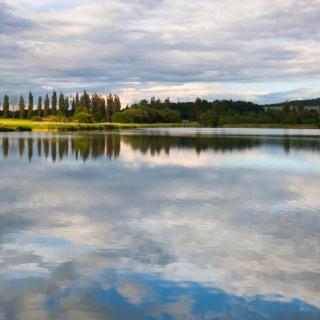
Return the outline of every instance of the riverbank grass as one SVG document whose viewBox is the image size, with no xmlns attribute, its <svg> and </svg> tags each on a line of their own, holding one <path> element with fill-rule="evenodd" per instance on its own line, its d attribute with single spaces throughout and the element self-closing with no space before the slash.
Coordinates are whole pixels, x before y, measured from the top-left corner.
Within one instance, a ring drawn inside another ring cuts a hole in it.
<svg viewBox="0 0 320 320">
<path fill-rule="evenodd" d="M 75 131 L 112 130 L 131 129 L 148 128 L 189 127 L 201 127 L 198 123 L 194 122 L 170 123 L 142 124 L 122 123 L 111 123 L 107 122 L 101 123 L 87 123 L 65 122 L 34 121 L 25 119 L 0 119 L 0 132 L 38 131 L 47 131 L 58 132 Z M 273 124 L 224 124 L 222 128 L 273 128 L 296 129 L 317 129 L 317 125 L 295 125 Z"/>
<path fill-rule="evenodd" d="M 132 129 L 145 128 L 177 127 L 199 127 L 198 123 L 170 123 L 142 124 L 120 123 L 111 123 L 107 122 L 103 123 L 88 123 L 66 122 L 58 122 L 36 121 L 29 120 L 23 119 L 0 119 L 0 131 L 4 132 L 13 131 L 67 131 L 108 130 Z"/>
</svg>

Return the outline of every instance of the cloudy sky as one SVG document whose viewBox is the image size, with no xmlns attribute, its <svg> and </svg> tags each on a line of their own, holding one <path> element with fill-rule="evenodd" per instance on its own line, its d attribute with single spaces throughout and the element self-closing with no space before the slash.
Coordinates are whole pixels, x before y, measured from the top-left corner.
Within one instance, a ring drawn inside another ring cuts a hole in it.
<svg viewBox="0 0 320 320">
<path fill-rule="evenodd" d="M 198 96 L 209 99 L 220 98 L 249 99 L 258 102 L 273 102 L 287 99 L 320 97 L 320 0 L 248 0 L 243 2 L 236 0 L 76 0 L 0 0 L 0 95 L 7 93 L 11 95 L 26 92 L 30 89 L 41 94 L 54 89 L 70 93 L 86 88 L 91 92 L 96 91 L 102 94 L 111 91 L 119 93 L 124 103 L 129 103 L 144 97 L 156 96 L 163 97 L 169 96 L 174 100 L 189 100 Z"/>
</svg>

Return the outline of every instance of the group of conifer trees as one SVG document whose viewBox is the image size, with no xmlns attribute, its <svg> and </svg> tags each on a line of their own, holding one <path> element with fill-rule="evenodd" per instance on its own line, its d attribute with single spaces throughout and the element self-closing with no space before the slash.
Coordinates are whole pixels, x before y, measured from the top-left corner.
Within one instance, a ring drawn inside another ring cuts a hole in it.
<svg viewBox="0 0 320 320">
<path fill-rule="evenodd" d="M 91 97 L 85 90 L 81 96 L 78 93 L 70 98 L 62 93 L 60 93 L 58 98 L 57 92 L 53 91 L 51 98 L 46 94 L 44 101 L 40 95 L 35 106 L 33 93 L 30 90 L 28 98 L 28 104 L 26 105 L 23 95 L 21 95 L 18 104 L 16 103 L 15 99 L 10 99 L 8 95 L 4 95 L 2 103 L 2 118 L 11 118 L 30 119 L 34 117 L 43 117 L 45 118 L 50 116 L 65 117 L 71 117 L 77 114 L 87 115 L 92 117 L 96 121 L 111 121 L 113 113 L 121 111 L 121 104 L 119 96 L 110 94 L 105 98 L 97 94 L 93 94 Z"/>
</svg>

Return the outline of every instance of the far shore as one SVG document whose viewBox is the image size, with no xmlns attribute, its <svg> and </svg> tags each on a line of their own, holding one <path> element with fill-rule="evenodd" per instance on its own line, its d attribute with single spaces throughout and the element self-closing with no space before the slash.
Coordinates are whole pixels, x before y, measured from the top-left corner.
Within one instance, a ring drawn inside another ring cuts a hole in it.
<svg viewBox="0 0 320 320">
<path fill-rule="evenodd" d="M 316 125 L 310 124 L 226 124 L 221 127 L 223 128 L 265 128 L 284 129 L 318 129 L 320 128 Z"/>
<path fill-rule="evenodd" d="M 144 124 L 136 123 L 112 123 L 108 122 L 100 123 L 87 123 L 65 122 L 57 122 L 35 121 L 22 119 L 0 119 L 0 132 L 20 132 L 27 131 L 50 132 L 86 131 L 92 131 L 96 130 L 99 131 L 128 129 L 151 128 L 168 128 L 172 127 L 177 128 L 199 128 L 203 126 L 195 122 L 189 123 L 190 122 L 174 123 L 148 123 Z M 226 124 L 220 127 L 223 128 L 272 128 L 295 129 L 318 129 L 317 125 L 295 125 L 273 124 Z"/>
</svg>

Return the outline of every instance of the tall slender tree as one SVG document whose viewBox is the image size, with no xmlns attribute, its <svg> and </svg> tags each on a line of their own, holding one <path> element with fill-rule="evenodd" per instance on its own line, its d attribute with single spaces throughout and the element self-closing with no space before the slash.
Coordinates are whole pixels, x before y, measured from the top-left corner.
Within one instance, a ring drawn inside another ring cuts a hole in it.
<svg viewBox="0 0 320 320">
<path fill-rule="evenodd" d="M 84 92 L 82 96 L 81 97 L 80 102 L 80 106 L 86 108 L 87 112 L 90 112 L 90 108 L 91 102 L 90 97 L 87 93 L 85 89 Z"/>
<path fill-rule="evenodd" d="M 65 101 L 63 93 L 61 92 L 59 96 L 59 112 L 63 113 L 64 115 L 65 113 Z"/>
<path fill-rule="evenodd" d="M 102 119 L 100 119 L 105 121 L 106 119 L 106 102 L 104 98 L 100 96 L 99 106 L 100 112 Z"/>
<path fill-rule="evenodd" d="M 72 98 L 71 107 L 71 114 L 72 116 L 75 112 L 76 108 L 76 102 L 74 97 Z"/>
<path fill-rule="evenodd" d="M 93 115 L 98 113 L 99 111 L 99 96 L 95 93 L 96 94 L 92 95 L 91 102 L 90 113 L 93 114 Z"/>
<path fill-rule="evenodd" d="M 23 96 L 21 94 L 19 102 L 19 115 L 20 119 L 23 119 L 25 116 L 25 104 Z"/>
<path fill-rule="evenodd" d="M 33 113 L 33 96 L 31 90 L 29 93 L 28 109 L 28 113 L 27 117 L 30 119 L 32 117 Z"/>
<path fill-rule="evenodd" d="M 80 105 L 80 101 L 78 92 L 76 93 L 75 104 L 75 109 L 77 109 Z"/>
<path fill-rule="evenodd" d="M 37 109 L 37 113 L 38 117 L 41 117 L 42 115 L 42 98 L 40 95 L 38 99 Z"/>
<path fill-rule="evenodd" d="M 3 116 L 4 118 L 8 118 L 9 116 L 10 103 L 9 98 L 6 94 L 3 99 Z"/>
<path fill-rule="evenodd" d="M 51 100 L 52 106 L 52 114 L 55 115 L 56 115 L 57 111 L 57 94 L 54 90 L 52 96 L 52 102 Z"/>
<path fill-rule="evenodd" d="M 44 117 L 48 117 L 50 113 L 50 102 L 48 94 L 47 93 L 45 98 L 44 105 Z"/>
<path fill-rule="evenodd" d="M 121 109 L 121 104 L 120 99 L 118 95 L 115 95 L 114 98 L 114 112 L 119 112 Z"/>
<path fill-rule="evenodd" d="M 107 108 L 106 106 L 107 119 L 110 123 L 111 121 L 112 115 L 114 111 L 114 104 L 113 97 L 110 93 L 109 96 L 107 98 Z"/>
<path fill-rule="evenodd" d="M 66 116 L 68 116 L 69 106 L 69 98 L 66 96 L 64 99 L 64 112 Z"/>
</svg>

